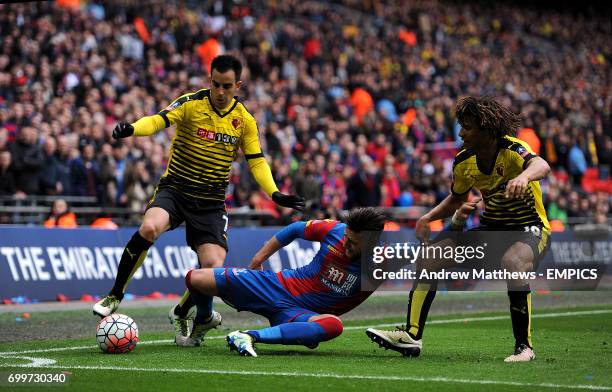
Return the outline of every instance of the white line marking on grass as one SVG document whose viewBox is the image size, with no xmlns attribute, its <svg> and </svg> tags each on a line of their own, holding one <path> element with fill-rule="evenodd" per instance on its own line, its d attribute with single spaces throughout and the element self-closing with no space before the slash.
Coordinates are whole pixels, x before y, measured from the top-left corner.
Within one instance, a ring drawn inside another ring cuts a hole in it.
<svg viewBox="0 0 612 392">
<path fill-rule="evenodd" d="M 39 353 L 57 352 L 66 351 L 90 349 L 98 348 L 98 345 L 88 345 L 86 346 L 74 346 L 54 348 L 26 350 L 6 352 L 0 352 L 0 356 L 7 355 L 13 355 Z M 612 313 L 612 309 L 604 309 L 600 310 L 580 311 L 551 313 L 538 314 L 532 315 L 532 318 L 541 318 L 564 317 L 587 315 L 604 314 Z M 504 320 L 509 319 L 509 316 L 485 316 L 483 317 L 477 317 L 453 319 L 433 320 L 427 322 L 427 324 L 441 324 L 471 322 Z M 357 330 L 369 328 L 397 326 L 397 323 L 380 324 L 359 326 L 349 326 L 344 328 L 344 330 Z M 140 341 L 137 345 L 164 344 L 168 344 L 173 343 L 173 340 L 165 339 L 161 340 Z M 222 339 L 226 336 L 210 336 L 205 339 Z"/>
<path fill-rule="evenodd" d="M 0 354 L 0 358 L 15 359 L 19 359 L 28 360 L 32 363 L 17 365 L 17 367 L 42 367 L 47 366 L 54 365 L 57 361 L 53 359 L 43 358 L 39 358 L 24 356 L 6 355 Z"/>
<path fill-rule="evenodd" d="M 581 311 L 565 312 L 537 314 L 532 314 L 531 318 L 543 318 L 566 317 L 586 315 L 607 314 L 612 313 L 612 309 L 606 309 L 602 310 Z M 483 317 L 477 317 L 454 319 L 447 319 L 427 321 L 427 325 L 436 324 L 458 323 L 478 321 L 493 321 L 510 319 L 510 316 L 487 316 Z M 386 323 L 384 324 L 380 324 L 368 326 L 353 326 L 345 327 L 344 330 L 352 330 L 376 327 L 388 327 L 397 326 L 399 323 Z"/>
<path fill-rule="evenodd" d="M 318 378 L 347 379 L 393 381 L 439 382 L 447 383 L 493 385 L 502 385 L 526 387 L 538 387 L 553 388 L 599 390 L 612 390 L 612 387 L 596 385 L 586 385 L 582 384 L 570 385 L 547 383 L 534 383 L 507 381 L 458 379 L 442 377 L 389 376 L 359 375 L 324 373 L 279 372 L 259 371 L 240 371 L 205 369 L 158 368 L 134 368 L 111 366 L 81 366 L 77 365 L 73 366 L 69 365 L 65 366 L 53 365 L 44 368 L 58 369 L 105 370 L 139 372 L 150 372 L 191 373 L 248 376 L 252 375 L 257 376 L 305 377 Z"/>
</svg>

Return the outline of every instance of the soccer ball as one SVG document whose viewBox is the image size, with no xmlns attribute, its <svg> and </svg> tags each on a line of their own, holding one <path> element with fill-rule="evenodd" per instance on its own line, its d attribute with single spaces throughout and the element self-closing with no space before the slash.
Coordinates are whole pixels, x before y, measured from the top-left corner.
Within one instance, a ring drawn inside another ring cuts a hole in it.
<svg viewBox="0 0 612 392">
<path fill-rule="evenodd" d="M 96 336 L 97 342 L 101 350 L 106 353 L 126 353 L 134 349 L 138 341 L 138 329 L 137 325 L 133 319 L 126 315 L 120 314 L 112 314 L 102 319 L 98 324 Z"/>
</svg>

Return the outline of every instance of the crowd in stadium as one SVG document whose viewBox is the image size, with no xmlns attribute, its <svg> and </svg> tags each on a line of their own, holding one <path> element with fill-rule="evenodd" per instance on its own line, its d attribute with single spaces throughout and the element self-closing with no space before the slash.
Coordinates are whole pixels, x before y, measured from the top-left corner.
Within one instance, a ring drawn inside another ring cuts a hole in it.
<svg viewBox="0 0 612 392">
<path fill-rule="evenodd" d="M 511 3 L 494 4 L 417 1 L 394 1 L 384 7 L 348 1 L 333 3 L 291 0 L 271 3 L 256 1 L 228 6 L 228 2 L 216 1 L 204 9 L 199 2 L 187 2 L 185 7 L 169 6 L 167 1 L 153 1 L 146 8 L 137 2 L 108 5 L 92 0 L 77 10 L 51 2 L 0 5 L 0 195 L 62 195 L 95 196 L 102 206 L 124 206 L 141 213 L 165 169 L 172 129 L 151 136 L 113 141 L 111 132 L 117 121 L 132 121 L 165 108 L 176 97 L 208 86 L 208 68 L 214 56 L 222 52 L 238 55 L 246 65 L 240 97 L 258 122 L 261 142 L 281 191 L 305 196 L 311 210 L 335 218 L 337 211 L 355 206 L 433 206 L 449 193 L 453 157 L 461 143 L 453 111 L 457 98 L 466 95 L 491 95 L 523 116 L 525 128 L 518 133 L 553 167 L 553 174 L 542 184 L 549 218 L 564 222 L 575 216 L 605 223 L 611 206 L 609 170 L 612 153 L 611 95 L 612 25 L 607 16 L 513 7 Z M 247 162 L 239 160 L 232 169 L 226 205 L 270 210 L 280 224 L 291 220 L 291 210 L 279 211 L 249 176 Z"/>
</svg>

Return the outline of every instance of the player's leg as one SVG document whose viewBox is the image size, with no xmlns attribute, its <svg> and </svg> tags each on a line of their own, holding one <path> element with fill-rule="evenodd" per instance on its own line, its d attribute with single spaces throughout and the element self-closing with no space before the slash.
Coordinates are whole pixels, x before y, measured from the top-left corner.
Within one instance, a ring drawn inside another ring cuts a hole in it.
<svg viewBox="0 0 612 392">
<path fill-rule="evenodd" d="M 514 354 L 505 359 L 506 362 L 523 362 L 535 359 L 531 337 L 531 295 L 529 281 L 519 279 L 517 280 L 509 280 L 507 283 L 513 333 L 515 338 L 515 347 Z M 515 242 L 506 250 L 502 258 L 501 263 L 503 268 L 510 272 L 527 272 L 534 271 L 535 261 L 539 253 L 537 241 L 530 245 L 530 240 L 528 237 L 525 242 Z"/>
<path fill-rule="evenodd" d="M 381 347 L 399 352 L 403 355 L 409 357 L 415 357 L 419 356 L 422 348 L 422 337 L 426 322 L 429 310 L 435 298 L 437 287 L 437 280 L 427 280 L 417 279 L 414 284 L 409 296 L 406 320 L 406 327 L 398 327 L 394 330 L 380 330 L 373 328 L 366 329 L 366 333 L 370 339 L 376 343 Z M 417 277 L 422 270 L 435 271 L 452 266 L 452 260 L 440 260 L 432 258 L 421 258 L 416 261 Z M 450 233 L 444 232 L 437 237 L 432 245 L 441 247 L 454 246 L 457 242 L 456 233 Z"/>
<path fill-rule="evenodd" d="M 198 260 L 201 268 L 215 268 L 222 267 L 227 252 L 226 249 L 217 244 L 202 244 L 197 247 Z M 185 318 L 190 310 L 195 304 L 193 300 L 191 299 L 189 290 L 186 290 L 178 304 L 173 309 L 174 314 L 180 317 Z"/>
<path fill-rule="evenodd" d="M 200 346 L 207 332 L 221 324 L 222 318 L 220 314 L 213 310 L 213 296 L 217 295 L 217 287 L 215 278 L 215 274 L 222 274 L 222 269 L 205 268 L 205 269 L 190 270 L 187 274 L 185 280 L 191 300 L 195 303 L 197 310 L 193 328 L 190 334 L 185 335 L 181 333 L 176 335 L 175 341 L 177 345 L 185 347 L 195 347 Z"/>
<path fill-rule="evenodd" d="M 437 285 L 437 281 L 433 280 L 416 280 L 409 295 L 407 315 L 407 327 L 399 326 L 394 330 L 380 330 L 373 328 L 369 328 L 365 331 L 369 338 L 381 347 L 396 351 L 407 357 L 418 357 L 422 349 L 422 337 L 429 310 L 436 294 Z"/>
<path fill-rule="evenodd" d="M 186 225 L 186 236 L 187 244 L 198 254 L 198 261 L 201 268 L 207 268 L 222 267 L 227 251 L 227 216 L 223 203 L 210 203 L 199 201 L 186 201 L 180 208 L 185 217 Z M 194 318 L 193 307 L 195 303 L 188 290 L 186 290 L 178 304 L 170 310 L 169 315 L 170 322 L 175 326 L 176 338 L 177 345 L 181 339 L 188 343 L 197 340 L 201 341 L 208 329 L 214 324 L 218 325 L 222 322 L 220 315 L 212 310 L 212 297 L 207 298 L 208 304 L 201 300 Z M 185 328 L 184 324 L 188 323 L 193 319 L 193 328 L 189 329 L 189 335 L 183 335 Z"/>
<path fill-rule="evenodd" d="M 143 221 L 137 232 L 129 240 L 122 254 L 114 284 L 108 295 L 94 305 L 93 312 L 103 318 L 116 311 L 123 297 L 128 284 L 134 274 L 142 264 L 146 257 L 149 248 L 161 234 L 170 228 L 170 215 L 164 208 L 156 207 L 152 207 L 147 210 L 144 216 Z"/>
<path fill-rule="evenodd" d="M 302 345 L 313 349 L 317 347 L 319 343 L 333 339 L 340 335 L 343 330 L 343 325 L 341 320 L 336 316 L 329 314 L 322 315 L 300 309 L 296 309 L 297 314 L 289 320 L 263 329 L 243 331 L 236 331 L 229 334 L 226 338 L 231 349 L 235 349 L 239 354 L 247 356 L 257 356 L 254 347 L 255 343 L 293 345 Z M 274 318 L 272 318 L 270 323 L 274 323 Z"/>
</svg>

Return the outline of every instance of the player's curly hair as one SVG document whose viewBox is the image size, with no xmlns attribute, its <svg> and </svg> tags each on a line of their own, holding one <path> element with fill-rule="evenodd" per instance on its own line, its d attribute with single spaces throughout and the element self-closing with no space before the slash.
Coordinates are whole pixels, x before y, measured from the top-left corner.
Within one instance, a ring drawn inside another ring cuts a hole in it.
<svg viewBox="0 0 612 392">
<path fill-rule="evenodd" d="M 464 125 L 475 124 L 480 130 L 488 133 L 495 138 L 500 138 L 506 135 L 514 136 L 521 125 L 521 117 L 496 101 L 489 97 L 479 97 L 468 96 L 458 100 L 456 107 L 456 116 L 460 125 Z"/>
<path fill-rule="evenodd" d="M 358 232 L 364 232 L 368 231 L 375 232 L 383 231 L 385 222 L 387 218 L 383 212 L 379 209 L 371 207 L 362 207 L 358 208 L 352 209 L 345 218 L 346 224 L 351 231 Z"/>
</svg>

